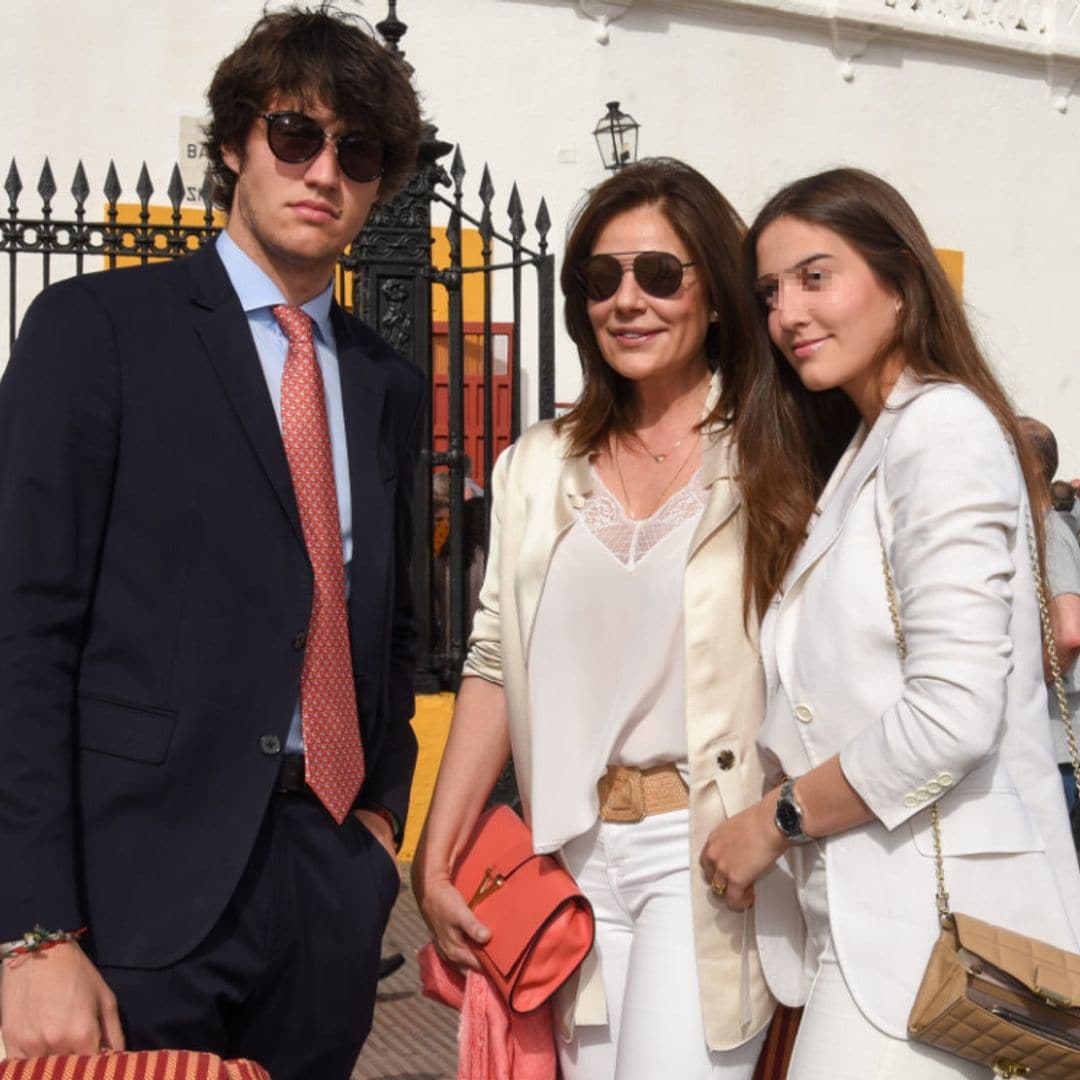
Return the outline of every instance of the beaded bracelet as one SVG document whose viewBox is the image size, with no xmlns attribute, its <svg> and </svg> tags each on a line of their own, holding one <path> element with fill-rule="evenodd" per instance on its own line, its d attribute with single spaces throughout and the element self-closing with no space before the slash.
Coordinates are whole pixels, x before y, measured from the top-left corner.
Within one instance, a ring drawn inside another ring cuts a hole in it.
<svg viewBox="0 0 1080 1080">
<path fill-rule="evenodd" d="M 61 944 L 78 940 L 85 933 L 87 928 L 83 927 L 73 931 L 57 930 L 47 930 L 38 924 L 21 938 L 11 942 L 0 944 L 0 962 L 13 958 L 47 950 Z"/>
</svg>

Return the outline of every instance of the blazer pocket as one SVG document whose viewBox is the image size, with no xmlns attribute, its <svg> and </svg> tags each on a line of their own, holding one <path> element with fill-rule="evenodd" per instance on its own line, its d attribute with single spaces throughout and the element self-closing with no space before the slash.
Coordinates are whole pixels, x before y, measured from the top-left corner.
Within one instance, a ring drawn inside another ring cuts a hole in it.
<svg viewBox="0 0 1080 1080">
<path fill-rule="evenodd" d="M 1019 796 L 1013 791 L 995 790 L 970 796 L 959 802 L 947 796 L 940 800 L 942 852 L 947 856 L 967 856 L 983 854 L 1004 854 L 1044 851 L 1045 845 L 1040 833 Z M 928 808 L 908 821 L 916 847 L 921 854 L 929 858 L 935 857 L 930 813 Z"/>
<path fill-rule="evenodd" d="M 143 707 L 91 695 L 80 695 L 78 701 L 77 742 L 80 750 L 101 753 L 149 764 L 159 764 L 165 760 L 177 719 L 176 712 Z"/>
</svg>

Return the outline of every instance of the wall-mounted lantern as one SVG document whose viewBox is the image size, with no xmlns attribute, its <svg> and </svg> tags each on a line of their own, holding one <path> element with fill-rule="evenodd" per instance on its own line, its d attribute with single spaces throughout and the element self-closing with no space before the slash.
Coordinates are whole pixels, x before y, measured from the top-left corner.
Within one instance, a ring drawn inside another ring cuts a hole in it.
<svg viewBox="0 0 1080 1080">
<path fill-rule="evenodd" d="M 605 168 L 615 172 L 637 160 L 637 144 L 639 125 L 630 115 L 620 111 L 618 101 L 607 102 L 607 112 L 596 125 L 593 133 Z"/>
</svg>

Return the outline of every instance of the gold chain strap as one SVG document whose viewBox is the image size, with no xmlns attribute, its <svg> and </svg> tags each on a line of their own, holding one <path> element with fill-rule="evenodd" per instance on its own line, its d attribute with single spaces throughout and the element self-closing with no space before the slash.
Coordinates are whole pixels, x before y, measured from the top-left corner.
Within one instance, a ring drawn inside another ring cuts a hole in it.
<svg viewBox="0 0 1080 1080">
<path fill-rule="evenodd" d="M 1039 564 L 1037 546 L 1031 522 L 1027 520 L 1028 545 L 1036 584 L 1036 593 L 1039 605 L 1042 633 L 1065 733 L 1074 775 L 1080 787 L 1080 757 L 1056 647 L 1050 618 L 1046 580 Z"/>
<path fill-rule="evenodd" d="M 1080 756 L 1069 710 L 1049 613 L 1046 584 L 1040 564 L 1034 531 L 1030 518 L 1025 519 L 1029 553 L 1039 608 L 1042 636 L 1064 724 L 1074 773 L 1080 786 Z M 943 923 L 950 918 L 949 895 L 946 891 L 941 836 L 939 807 L 936 800 L 930 809 L 937 886 L 935 896 L 939 918 Z M 894 581 L 883 540 L 881 546 L 882 566 L 888 602 L 898 653 L 902 665 L 907 656 L 906 641 L 901 621 Z"/>
<path fill-rule="evenodd" d="M 936 882 L 936 891 L 935 896 L 939 919 L 943 922 L 950 918 L 949 895 L 946 891 L 940 829 L 940 814 L 936 800 L 930 808 L 930 814 L 933 836 Z M 888 603 L 899 657 L 902 666 L 907 656 L 906 640 L 900 618 L 899 609 L 893 576 L 883 541 L 881 545 L 882 567 L 885 581 Z"/>
</svg>

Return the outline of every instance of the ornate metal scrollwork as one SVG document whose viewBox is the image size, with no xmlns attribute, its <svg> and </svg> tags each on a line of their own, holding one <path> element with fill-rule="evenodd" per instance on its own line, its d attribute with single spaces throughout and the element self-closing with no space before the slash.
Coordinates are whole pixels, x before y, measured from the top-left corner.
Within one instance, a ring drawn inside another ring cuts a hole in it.
<svg viewBox="0 0 1080 1080">
<path fill-rule="evenodd" d="M 412 278 L 388 278 L 382 281 L 380 289 L 379 321 L 380 331 L 385 340 L 404 355 L 410 355 L 413 350 L 414 321 L 411 301 L 416 280 Z"/>
</svg>

